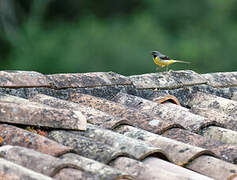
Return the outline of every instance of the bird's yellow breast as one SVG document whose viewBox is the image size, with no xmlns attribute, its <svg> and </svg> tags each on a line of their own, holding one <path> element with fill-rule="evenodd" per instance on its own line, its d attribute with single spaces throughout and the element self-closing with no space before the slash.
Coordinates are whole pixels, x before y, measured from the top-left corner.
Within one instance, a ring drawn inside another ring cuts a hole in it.
<svg viewBox="0 0 237 180">
<path fill-rule="evenodd" d="M 154 63 L 160 66 L 169 66 L 167 65 L 172 64 L 176 61 L 172 60 L 161 60 L 158 56 L 154 58 L 153 59 Z"/>
</svg>

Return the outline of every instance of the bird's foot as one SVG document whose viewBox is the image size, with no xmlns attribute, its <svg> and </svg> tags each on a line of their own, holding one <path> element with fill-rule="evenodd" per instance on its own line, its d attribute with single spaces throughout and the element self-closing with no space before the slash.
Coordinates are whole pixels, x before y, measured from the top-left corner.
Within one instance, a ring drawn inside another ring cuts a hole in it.
<svg viewBox="0 0 237 180">
<path fill-rule="evenodd" d="M 163 67 L 160 66 L 158 67 L 156 67 L 155 71 L 159 70 Z"/>
</svg>

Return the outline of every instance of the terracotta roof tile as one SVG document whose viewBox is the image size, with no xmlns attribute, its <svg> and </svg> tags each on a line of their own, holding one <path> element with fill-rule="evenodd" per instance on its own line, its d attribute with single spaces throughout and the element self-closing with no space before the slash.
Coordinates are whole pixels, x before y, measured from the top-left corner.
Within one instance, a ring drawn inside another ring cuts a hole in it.
<svg viewBox="0 0 237 180">
<path fill-rule="evenodd" d="M 53 141 L 43 136 L 18 128 L 14 126 L 5 124 L 1 124 L 0 127 L 0 133 L 1 141 L 2 139 L 1 145 L 11 145 L 20 146 L 36 150 L 36 151 L 40 152 L 54 156 L 56 156 L 72 151 L 72 148 L 64 146 Z"/>
<path fill-rule="evenodd" d="M 212 138 L 213 139 L 223 142 L 223 143 L 237 145 L 237 132 L 235 131 L 224 128 L 212 126 L 210 127 L 208 127 L 203 130 L 202 133 L 203 136 Z"/>
<path fill-rule="evenodd" d="M 95 161 L 91 160 L 78 156 L 70 156 L 70 154 L 66 154 L 60 159 L 55 157 L 37 152 L 26 148 L 15 146 L 11 146 L 7 145 L 9 146 L 4 146 L 0 148 L 0 153 L 1 157 L 9 161 L 13 162 L 17 164 L 25 167 L 39 173 L 46 175 L 50 177 L 62 178 L 67 175 L 73 176 L 72 179 L 76 179 L 80 177 L 80 179 L 106 179 L 107 176 L 115 178 L 120 177 L 130 177 L 127 174 L 112 168 L 106 166 L 99 163 Z M 95 166 L 93 171 L 90 167 L 93 164 Z M 98 174 L 97 171 L 104 171 Z M 71 157 L 69 159 L 65 157 Z"/>
<path fill-rule="evenodd" d="M 237 146 L 233 145 L 226 144 L 222 142 L 218 141 L 214 139 L 202 136 L 183 129 L 174 128 L 167 131 L 163 134 L 162 135 L 169 138 L 185 143 L 195 146 L 202 147 L 202 148 L 211 150 L 213 152 L 219 157 L 226 161 L 233 162 L 231 163 L 236 163 L 237 157 Z"/>
<path fill-rule="evenodd" d="M 96 175 L 92 175 L 89 173 L 75 169 L 71 168 L 64 168 L 60 170 L 59 173 L 57 173 L 54 177 L 54 179 L 59 180 L 69 179 L 72 180 L 76 179 L 85 180 L 101 180 L 101 178 L 100 178 Z"/>
<path fill-rule="evenodd" d="M 140 128 L 148 130 L 152 132 L 159 133 L 164 131 L 167 129 L 178 126 L 181 127 L 180 125 L 173 123 L 169 123 L 162 120 L 161 118 L 157 117 L 151 116 L 148 114 L 137 110 L 133 108 L 129 108 L 128 106 L 122 105 L 115 102 L 100 98 L 84 94 L 76 93 L 74 95 L 73 93 L 69 99 L 69 100 L 73 102 L 79 103 L 89 107 L 96 108 L 94 109 L 100 110 L 107 113 L 111 115 L 122 119 L 126 121 L 134 126 L 140 127 Z"/>
<path fill-rule="evenodd" d="M 130 76 L 130 80 L 132 81 L 136 88 L 140 89 L 149 88 L 169 89 L 179 88 L 182 87 L 186 86 L 202 84 L 206 83 L 206 79 L 201 76 L 193 71 L 173 71 L 175 72 L 155 73 L 154 73 L 139 75 Z"/>
<path fill-rule="evenodd" d="M 79 111 L 86 117 L 87 121 L 88 122 L 96 125 L 101 126 L 105 128 L 113 128 L 121 124 L 129 124 L 129 122 L 127 120 L 114 117 L 110 115 L 99 110 L 95 109 L 91 107 L 88 107 L 84 105 L 64 100 L 41 94 L 37 94 L 39 95 L 36 95 L 30 99 L 31 101 L 38 102 L 43 104 L 48 105 L 55 108 L 66 109 L 74 110 L 75 111 Z"/>
<path fill-rule="evenodd" d="M 91 73 L 82 73 L 68 74 L 70 73 L 64 74 L 57 74 L 47 75 L 48 79 L 50 80 L 54 87 L 58 89 L 66 88 L 91 87 L 103 86 L 118 85 L 127 85 L 131 84 L 131 81 L 126 77 L 113 72 L 95 72 Z"/>
<path fill-rule="evenodd" d="M 175 174 L 177 174 L 185 178 L 186 177 L 190 178 L 188 179 L 193 179 L 198 180 L 200 179 L 205 180 L 203 179 L 209 180 L 213 178 L 209 177 L 208 177 L 204 175 L 198 173 L 184 168 L 173 164 L 170 164 L 169 162 L 161 160 L 161 159 L 149 157 L 142 162 L 149 166 L 154 167 L 155 171 L 159 171 L 159 169 L 163 169 L 168 170 Z"/>
<path fill-rule="evenodd" d="M 235 101 L 224 98 L 209 94 L 198 92 L 193 94 L 192 95 L 189 100 L 188 104 L 191 108 L 191 112 L 198 114 L 207 118 L 215 121 L 222 124 L 226 127 L 233 130 L 237 130 L 236 122 L 237 112 L 237 102 Z"/>
<path fill-rule="evenodd" d="M 183 180 L 188 180 L 188 179 L 192 180 L 197 179 L 210 180 L 212 179 L 188 170 L 178 166 L 173 165 L 170 163 L 164 164 L 167 166 L 165 167 L 160 166 L 162 160 L 159 161 L 157 165 L 157 162 L 156 162 L 152 164 L 146 159 L 145 163 L 143 162 L 128 158 L 124 157 L 119 157 L 111 163 L 111 167 L 112 166 L 116 168 L 127 172 L 131 174 L 137 178 L 138 179 L 157 179 L 174 180 L 178 180 L 182 179 Z M 177 169 L 180 171 L 178 172 L 174 172 L 173 169 Z M 151 161 L 158 158 L 150 158 L 150 162 Z"/>
<path fill-rule="evenodd" d="M 237 86 L 237 72 L 217 72 L 219 73 L 214 73 L 202 74 L 202 78 L 203 77 L 207 80 L 207 84 L 214 87 L 226 87 Z"/>
<path fill-rule="evenodd" d="M 175 164 L 183 166 L 199 156 L 206 154 L 213 156 L 215 156 L 216 155 L 212 152 L 198 147 L 193 146 L 177 141 L 151 133 L 147 131 L 129 126 L 123 125 L 125 126 L 120 126 L 116 131 L 134 139 L 142 140 L 151 145 L 159 148 L 163 150 L 168 155 L 170 160 Z"/>
<path fill-rule="evenodd" d="M 112 99 L 115 101 L 119 103 L 136 109 L 140 112 L 142 112 L 161 118 L 163 121 L 168 122 L 171 124 L 178 124 L 185 128 L 190 130 L 196 132 L 203 128 L 203 127 L 208 126 L 211 124 L 217 124 L 215 121 L 199 116 L 189 112 L 189 110 L 183 107 L 170 103 L 159 104 L 155 102 L 144 99 L 136 96 L 130 95 L 123 93 L 119 93 Z"/>
<path fill-rule="evenodd" d="M 86 180 L 97 179 L 107 180 L 112 179 L 197 179 L 232 179 L 236 178 L 237 146 L 234 138 L 236 134 L 236 97 L 237 91 L 236 72 L 226 73 L 200 74 L 190 71 L 165 72 L 137 75 L 127 77 L 110 72 L 62 74 L 45 75 L 35 72 L 18 71 L 12 72 L 2 71 L 0 81 L 0 107 L 1 112 L 0 121 L 5 124 L 0 124 L 0 154 L 1 158 L 0 165 L 0 178 L 25 179 L 37 176 L 36 179 L 50 178 L 61 179 L 82 179 Z M 23 130 L 30 125 L 29 131 Z M 36 134 L 32 132 L 37 132 L 43 135 Z"/>
<path fill-rule="evenodd" d="M 227 179 L 237 173 L 237 166 L 227 162 L 208 156 L 202 156 L 194 160 L 189 164 L 186 167 L 191 169 L 202 174 L 204 174 L 215 179 L 224 180 L 222 179 Z"/>
<path fill-rule="evenodd" d="M 75 129 L 82 130 L 86 129 L 86 119 L 84 115 L 82 115 L 82 113 L 78 111 L 72 111 L 64 109 L 57 109 L 46 106 L 42 106 L 32 103 L 28 102 L 28 100 L 18 100 L 21 98 L 10 98 L 10 100 L 7 98 L 2 98 L 3 100 L 2 101 L 0 97 L 0 106 L 1 110 L 0 111 L 2 115 L 0 118 L 0 121 L 6 123 L 11 123 L 31 125 L 58 128 Z M 1 96 L 4 97 L 9 97 L 7 96 Z M 17 99 L 16 101 L 14 100 Z"/>
<path fill-rule="evenodd" d="M 0 71 L 0 87 L 9 87 L 13 88 L 26 87 L 49 87 L 50 85 L 48 79 L 42 74 L 37 72 L 31 71 Z"/>
<path fill-rule="evenodd" d="M 128 179 L 133 179 L 133 177 L 128 174 L 130 173 L 125 173 L 125 171 L 121 171 L 112 167 L 98 162 L 81 156 L 75 154 L 69 153 L 64 155 L 60 158 L 66 161 L 70 162 L 78 166 L 86 172 L 93 173 L 91 174 L 95 174 L 101 179 L 123 179 L 121 178 Z"/>
<path fill-rule="evenodd" d="M 0 179 L 15 180 L 29 179 L 42 180 L 51 180 L 53 179 L 49 177 L 33 171 L 21 166 L 11 162 L 4 159 L 0 158 Z"/>
<path fill-rule="evenodd" d="M 49 137 L 56 141 L 65 145 L 71 145 L 80 154 L 86 157 L 105 163 L 109 163 L 113 159 L 119 156 L 124 155 L 122 156 L 132 157 L 136 159 L 141 160 L 148 156 L 153 155 L 161 157 L 159 158 L 169 159 L 165 153 L 159 148 L 153 146 L 149 146 L 149 145 L 141 141 L 131 138 L 122 135 L 109 130 L 101 129 L 103 128 L 98 128 L 92 125 L 88 125 L 87 131 L 52 131 L 49 133 Z M 94 152 L 101 152 L 102 153 L 96 153 Z"/>
</svg>

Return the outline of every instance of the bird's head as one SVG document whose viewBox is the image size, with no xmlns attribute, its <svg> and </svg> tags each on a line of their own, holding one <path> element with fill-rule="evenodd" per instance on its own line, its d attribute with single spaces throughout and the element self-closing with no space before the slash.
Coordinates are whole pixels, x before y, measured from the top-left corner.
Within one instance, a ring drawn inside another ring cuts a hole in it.
<svg viewBox="0 0 237 180">
<path fill-rule="evenodd" d="M 155 57 L 159 56 L 160 52 L 156 51 L 152 51 L 153 58 L 154 57 Z"/>
</svg>

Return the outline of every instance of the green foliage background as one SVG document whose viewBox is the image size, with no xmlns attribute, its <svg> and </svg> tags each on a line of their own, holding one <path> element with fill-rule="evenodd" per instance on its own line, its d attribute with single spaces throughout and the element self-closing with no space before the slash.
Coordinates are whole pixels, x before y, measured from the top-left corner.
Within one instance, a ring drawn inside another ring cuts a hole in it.
<svg viewBox="0 0 237 180">
<path fill-rule="evenodd" d="M 175 1 L 171 0 L 131 0 L 111 1 L 107 0 L 97 1 L 88 1 L 76 0 L 66 1 L 62 0 L 40 1 L 20 1 L 14 1 L 14 11 L 17 18 L 17 23 L 6 26 L 2 17 L 2 32 L 0 35 L 0 65 L 1 69 L 10 69 L 33 70 L 45 73 L 74 72 L 112 71 L 127 75 L 154 72 L 156 67 L 152 60 L 151 53 L 152 50 L 157 50 L 171 57 L 192 62 L 188 65 L 184 64 L 178 64 L 172 65 L 172 70 L 187 69 L 191 69 L 200 73 L 220 71 L 236 71 L 237 67 L 236 51 L 237 33 L 237 1 L 231 0 L 226 1 L 220 0 L 213 1 L 209 0 L 200 0 L 196 1 L 184 0 Z M 12 26 L 14 31 L 10 31 Z"/>
</svg>

